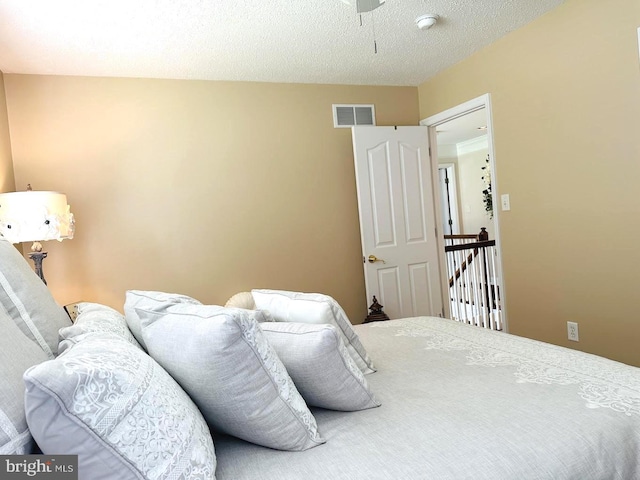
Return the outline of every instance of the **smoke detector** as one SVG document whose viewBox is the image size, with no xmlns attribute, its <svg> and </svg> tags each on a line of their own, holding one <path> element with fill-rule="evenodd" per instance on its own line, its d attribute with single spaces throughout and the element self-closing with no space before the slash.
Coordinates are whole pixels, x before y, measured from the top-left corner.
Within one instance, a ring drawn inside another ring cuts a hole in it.
<svg viewBox="0 0 640 480">
<path fill-rule="evenodd" d="M 426 30 L 434 26 L 439 18 L 439 16 L 435 14 L 426 14 L 419 16 L 416 20 L 416 24 L 418 28 L 422 30 Z"/>
</svg>

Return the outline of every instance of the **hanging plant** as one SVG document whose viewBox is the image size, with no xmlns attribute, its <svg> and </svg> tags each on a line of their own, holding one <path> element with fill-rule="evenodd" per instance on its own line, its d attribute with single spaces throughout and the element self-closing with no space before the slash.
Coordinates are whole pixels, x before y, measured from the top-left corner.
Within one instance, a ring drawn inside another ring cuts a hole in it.
<svg viewBox="0 0 640 480">
<path fill-rule="evenodd" d="M 492 190 L 492 182 L 489 155 L 487 155 L 486 161 L 486 165 L 482 168 L 483 172 L 482 177 L 483 182 L 486 188 L 482 191 L 485 210 L 490 219 L 494 218 L 493 217 Z"/>
</svg>

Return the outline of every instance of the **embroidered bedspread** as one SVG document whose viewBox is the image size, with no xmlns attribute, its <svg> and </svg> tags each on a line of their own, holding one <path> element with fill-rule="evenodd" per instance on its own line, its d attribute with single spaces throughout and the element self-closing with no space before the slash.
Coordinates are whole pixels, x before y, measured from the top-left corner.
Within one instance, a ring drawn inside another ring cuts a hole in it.
<svg viewBox="0 0 640 480">
<path fill-rule="evenodd" d="M 372 389 L 382 403 L 381 407 L 358 412 L 335 412 L 313 408 L 320 431 L 328 443 L 303 452 L 280 452 L 253 445 L 230 437 L 216 436 L 214 440 L 218 464 L 216 475 L 217 480 L 273 479 L 310 480 L 374 479 L 493 480 L 524 479 L 547 480 L 640 480 L 640 369 L 591 355 L 499 332 L 488 331 L 439 318 L 421 317 L 356 326 L 356 331 L 378 370 L 366 377 Z"/>
</svg>

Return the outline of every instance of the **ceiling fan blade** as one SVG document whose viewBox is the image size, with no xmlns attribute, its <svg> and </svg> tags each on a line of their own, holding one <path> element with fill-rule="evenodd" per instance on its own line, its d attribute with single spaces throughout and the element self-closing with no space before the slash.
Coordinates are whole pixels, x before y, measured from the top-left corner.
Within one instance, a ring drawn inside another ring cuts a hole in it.
<svg viewBox="0 0 640 480">
<path fill-rule="evenodd" d="M 346 4 L 352 6 L 355 4 L 357 13 L 363 13 L 367 12 L 372 11 L 384 4 L 386 0 L 340 0 Z"/>
</svg>

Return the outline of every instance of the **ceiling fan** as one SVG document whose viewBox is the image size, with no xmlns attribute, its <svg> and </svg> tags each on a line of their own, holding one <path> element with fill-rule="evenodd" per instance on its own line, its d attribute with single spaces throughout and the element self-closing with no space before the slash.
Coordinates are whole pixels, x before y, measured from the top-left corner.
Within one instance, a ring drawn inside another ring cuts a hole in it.
<svg viewBox="0 0 640 480">
<path fill-rule="evenodd" d="M 356 12 L 360 14 L 361 13 L 369 12 L 374 10 L 381 6 L 381 5 L 385 3 L 385 0 L 340 0 L 344 3 L 350 6 L 356 6 Z"/>
<path fill-rule="evenodd" d="M 386 0 L 341 0 L 343 3 L 352 7 L 355 5 L 356 9 L 356 13 L 359 15 L 360 23 L 361 28 L 363 24 L 362 17 L 362 13 L 372 12 L 371 15 L 371 22 L 373 34 L 374 53 L 378 53 L 376 37 L 375 31 L 375 27 L 374 16 L 373 11 L 384 4 Z"/>
</svg>

